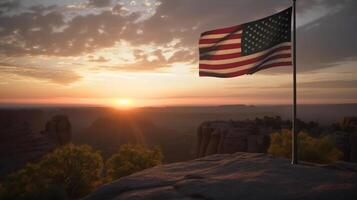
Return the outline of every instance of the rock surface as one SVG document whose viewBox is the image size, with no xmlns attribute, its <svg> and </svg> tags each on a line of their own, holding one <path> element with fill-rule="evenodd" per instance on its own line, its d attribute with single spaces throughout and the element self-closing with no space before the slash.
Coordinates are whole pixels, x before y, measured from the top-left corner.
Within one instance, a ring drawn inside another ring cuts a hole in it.
<svg viewBox="0 0 357 200">
<path fill-rule="evenodd" d="M 247 124 L 236 124 L 235 122 L 221 121 L 213 121 L 211 122 L 206 122 L 202 123 L 198 129 L 197 140 L 197 152 L 196 156 L 199 157 L 220 153 L 250 152 L 255 153 L 261 153 L 266 152 L 269 145 L 269 134 L 273 132 L 270 128 L 260 129 L 253 125 Z"/>
<path fill-rule="evenodd" d="M 230 199 L 234 200 L 239 199 L 315 199 L 346 199 L 357 199 L 357 177 L 356 166 L 351 164 L 343 169 L 330 166 L 296 165 L 291 165 L 289 160 L 270 156 L 265 154 L 253 153 L 236 153 L 234 154 L 227 154 L 213 155 L 187 162 L 176 163 L 158 166 L 132 175 L 103 186 L 85 198 L 85 200 L 133 199 L 137 200 L 152 199 L 158 200 L 165 199 L 202 199 L 211 200 Z"/>
</svg>

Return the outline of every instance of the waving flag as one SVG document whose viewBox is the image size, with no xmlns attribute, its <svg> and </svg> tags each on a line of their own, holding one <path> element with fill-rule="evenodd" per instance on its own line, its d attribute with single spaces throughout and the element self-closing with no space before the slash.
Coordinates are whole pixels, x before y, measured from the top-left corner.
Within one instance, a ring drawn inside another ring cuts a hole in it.
<svg viewBox="0 0 357 200">
<path fill-rule="evenodd" d="M 200 55 L 199 66 L 199 76 L 208 76 L 224 78 L 234 77 L 246 74 L 251 74 L 264 69 L 281 66 L 291 66 L 291 21 L 292 7 L 271 16 L 255 21 L 235 26 L 208 31 L 202 33 L 199 42 L 199 51 Z"/>
</svg>

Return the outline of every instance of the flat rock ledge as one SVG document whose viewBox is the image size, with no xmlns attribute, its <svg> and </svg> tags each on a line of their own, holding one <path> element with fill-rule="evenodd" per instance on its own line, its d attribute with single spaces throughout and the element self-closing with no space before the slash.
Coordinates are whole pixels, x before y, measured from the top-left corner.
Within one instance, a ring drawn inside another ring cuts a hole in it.
<svg viewBox="0 0 357 200">
<path fill-rule="evenodd" d="M 342 167 L 339 165 L 311 165 L 307 164 L 297 165 L 291 165 L 288 159 L 277 158 L 272 156 L 260 153 L 237 153 L 233 154 L 217 154 L 190 161 L 157 166 L 114 181 L 99 188 L 88 196 L 83 199 L 88 200 L 118 200 L 122 199 L 139 200 L 153 199 L 157 200 L 176 199 L 185 199 L 190 200 L 203 199 L 203 200 L 242 199 L 246 200 L 253 199 L 315 199 L 330 199 L 334 200 L 339 199 L 357 199 L 357 178 L 356 165 L 349 164 Z"/>
</svg>

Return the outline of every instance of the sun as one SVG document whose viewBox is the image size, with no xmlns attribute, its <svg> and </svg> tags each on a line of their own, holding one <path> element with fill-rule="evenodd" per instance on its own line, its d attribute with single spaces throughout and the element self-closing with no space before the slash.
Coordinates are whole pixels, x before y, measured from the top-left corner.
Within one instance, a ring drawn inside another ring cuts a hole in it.
<svg viewBox="0 0 357 200">
<path fill-rule="evenodd" d="M 119 98 L 121 99 L 117 99 L 115 103 L 116 103 L 117 107 L 122 108 L 131 108 L 133 105 L 133 101 L 131 99 L 125 98 Z"/>
</svg>

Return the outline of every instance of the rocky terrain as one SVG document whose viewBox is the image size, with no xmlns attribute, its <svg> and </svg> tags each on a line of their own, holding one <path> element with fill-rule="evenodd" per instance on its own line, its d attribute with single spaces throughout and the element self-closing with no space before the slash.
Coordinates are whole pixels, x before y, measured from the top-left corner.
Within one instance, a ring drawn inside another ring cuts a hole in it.
<svg viewBox="0 0 357 200">
<path fill-rule="evenodd" d="M 333 166 L 305 164 L 291 165 L 289 160 L 258 153 L 236 153 L 234 154 L 217 154 L 197 159 L 192 161 L 162 165 L 149 169 L 143 171 L 121 179 L 101 187 L 84 199 L 87 200 L 132 199 L 139 200 L 153 199 L 157 200 L 164 199 L 203 199 L 207 200 L 224 199 L 312 199 L 343 199 L 345 200 L 357 198 L 357 166 L 350 164 L 342 164 Z"/>
<path fill-rule="evenodd" d="M 59 115 L 55 116 L 47 122 L 44 130 L 38 132 L 33 127 L 33 118 L 39 115 L 37 111 L 33 112 L 29 111 L 14 111 L 8 112 L 2 111 L 0 114 L 0 178 L 2 178 L 9 173 L 24 166 L 28 162 L 35 161 L 41 158 L 45 154 L 60 145 L 66 144 L 71 141 L 71 126 L 67 116 Z"/>
<path fill-rule="evenodd" d="M 214 121 L 210 122 L 206 122 L 202 123 L 198 129 L 197 136 L 197 157 L 201 157 L 205 156 L 219 153 L 220 154 L 225 153 L 244 152 L 261 153 L 266 152 L 269 145 L 269 136 L 273 131 L 273 129 L 269 127 L 264 127 L 264 129 L 254 125 L 250 125 L 249 123 L 242 123 L 238 124 L 237 122 L 229 121 Z"/>
<path fill-rule="evenodd" d="M 203 122 L 199 127 L 197 131 L 197 135 L 196 156 L 197 158 L 209 155 L 216 154 L 241 152 L 262 153 L 266 153 L 270 143 L 270 134 L 281 131 L 283 129 L 290 129 L 291 121 L 283 120 L 279 117 L 265 117 L 263 118 L 256 118 L 255 120 L 227 121 L 211 121 Z M 326 135 L 343 154 L 342 160 L 350 162 L 357 162 L 357 117 L 345 117 L 341 122 L 334 124 L 330 127 L 321 128 L 316 122 L 308 122 L 298 121 L 298 126 L 302 132 L 304 131 L 315 137 L 324 136 Z"/>
</svg>

